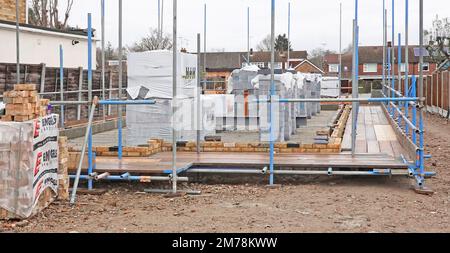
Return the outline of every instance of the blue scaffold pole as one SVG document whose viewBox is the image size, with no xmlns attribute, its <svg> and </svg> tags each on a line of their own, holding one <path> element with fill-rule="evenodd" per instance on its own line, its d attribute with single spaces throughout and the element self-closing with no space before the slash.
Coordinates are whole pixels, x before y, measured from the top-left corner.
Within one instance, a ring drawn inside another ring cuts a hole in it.
<svg viewBox="0 0 450 253">
<path fill-rule="evenodd" d="M 402 55 L 401 50 L 402 52 L 401 43 L 401 33 L 399 33 L 398 36 L 398 46 L 397 53 L 398 57 L 397 61 L 398 83 L 398 90 L 400 93 L 401 87 L 401 69 Z M 397 115 L 398 126 L 401 127 L 402 118 L 400 114 Z M 399 101 L 398 106 L 400 108 L 401 108 L 401 104 Z"/>
<path fill-rule="evenodd" d="M 91 13 L 88 13 L 88 82 L 92 84 L 92 17 Z M 88 174 L 92 174 L 93 172 L 93 153 L 92 132 L 92 127 L 89 132 L 88 147 Z M 91 190 L 93 187 L 93 180 L 89 178 L 88 183 L 88 190 Z"/>
</svg>

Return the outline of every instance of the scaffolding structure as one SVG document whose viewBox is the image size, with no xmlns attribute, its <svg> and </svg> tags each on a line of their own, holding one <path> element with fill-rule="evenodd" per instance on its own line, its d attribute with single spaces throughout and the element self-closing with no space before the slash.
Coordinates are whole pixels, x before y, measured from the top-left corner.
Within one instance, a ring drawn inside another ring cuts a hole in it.
<svg viewBox="0 0 450 253">
<path fill-rule="evenodd" d="M 400 88 L 402 77 L 400 71 L 397 78 L 394 74 L 394 41 L 395 37 L 394 22 L 394 0 L 392 0 L 392 41 L 390 49 L 387 42 L 387 11 L 383 0 L 383 58 L 387 65 L 387 69 L 383 67 L 383 98 L 360 98 L 358 92 L 359 75 L 358 70 L 358 48 L 359 36 L 358 13 L 358 0 L 355 0 L 355 16 L 353 22 L 353 67 L 352 98 L 278 98 L 275 94 L 274 68 L 272 67 L 270 75 L 271 79 L 270 94 L 267 100 L 259 100 L 255 102 L 265 102 L 269 104 L 269 129 L 270 133 L 269 146 L 269 165 L 259 170 L 233 168 L 229 169 L 217 168 L 177 168 L 177 157 L 176 122 L 173 119 L 172 140 L 172 171 L 165 176 L 135 176 L 127 172 L 120 175 L 112 175 L 108 173 L 96 174 L 93 162 L 94 157 L 92 135 L 92 125 L 95 109 L 99 106 L 118 105 L 120 114 L 124 105 L 136 105 L 155 104 L 155 100 L 122 100 L 122 60 L 123 56 L 122 47 L 122 0 L 119 1 L 119 98 L 115 100 L 105 100 L 104 75 L 102 90 L 103 98 L 92 97 L 92 42 L 88 47 L 88 70 L 89 92 L 88 101 L 56 101 L 51 103 L 62 106 L 62 112 L 65 104 L 89 104 L 89 119 L 76 175 L 70 176 L 75 180 L 70 202 L 75 203 L 77 190 L 80 179 L 88 180 L 88 190 L 93 189 L 94 180 L 129 181 L 138 181 L 142 182 L 157 181 L 168 181 L 172 183 L 171 193 L 177 193 L 177 181 L 187 181 L 188 177 L 179 177 L 178 174 L 186 172 L 197 173 L 237 173 L 269 175 L 269 185 L 275 185 L 275 174 L 300 175 L 361 175 L 392 176 L 392 171 L 375 169 L 367 171 L 334 171 L 332 166 L 324 170 L 311 170 L 297 171 L 275 170 L 275 147 L 274 128 L 272 124 L 275 103 L 313 103 L 328 102 L 338 104 L 348 102 L 352 103 L 352 139 L 352 155 L 355 156 L 355 147 L 359 108 L 361 103 L 379 103 L 390 117 L 390 123 L 402 131 L 405 137 L 415 149 L 416 155 L 412 164 L 404 158 L 403 162 L 408 165 L 408 175 L 415 178 L 418 189 L 425 189 L 425 177 L 434 175 L 434 173 L 425 171 L 424 160 L 429 157 L 424 153 L 423 76 L 423 0 L 420 0 L 420 72 L 417 85 L 417 77 L 413 75 L 411 84 L 406 80 L 403 94 Z M 271 0 L 271 67 L 275 65 L 275 7 L 276 0 Z M 177 65 L 177 0 L 173 0 L 173 66 Z M 118 160 L 122 161 L 122 117 L 118 118 Z M 405 26 L 406 47 L 408 47 L 408 15 L 409 9 L 408 0 L 405 0 L 406 21 Z M 173 99 L 176 100 L 177 74 L 177 68 L 173 67 Z M 82 166 L 87 148 L 88 166 L 87 175 L 81 175 Z M 88 39 L 92 41 L 92 33 L 91 14 L 88 14 Z M 401 34 L 398 34 L 398 64 L 401 65 Z M 102 32 L 104 29 L 105 2 L 102 0 Z M 172 118 L 176 117 L 175 102 L 172 106 Z M 198 57 L 200 57 L 200 37 L 198 33 Z M 197 71 L 198 79 L 198 86 L 200 86 L 200 71 Z M 197 135 L 197 150 L 200 151 L 199 146 L 200 140 Z M 404 78 L 409 81 L 410 75 L 406 72 Z M 63 65 L 62 48 L 61 49 L 61 69 Z M 63 90 L 61 86 L 61 98 L 63 98 Z M 398 80 L 397 87 L 394 81 Z M 404 60 L 408 60 L 407 54 Z"/>
</svg>

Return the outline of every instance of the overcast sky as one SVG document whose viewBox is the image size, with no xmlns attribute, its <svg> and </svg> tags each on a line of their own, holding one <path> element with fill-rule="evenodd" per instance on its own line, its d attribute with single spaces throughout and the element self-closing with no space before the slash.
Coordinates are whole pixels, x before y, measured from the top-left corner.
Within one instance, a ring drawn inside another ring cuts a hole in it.
<svg viewBox="0 0 450 253">
<path fill-rule="evenodd" d="M 251 47 L 254 48 L 264 37 L 270 33 L 270 0 L 178 0 L 178 30 L 179 46 L 187 47 L 191 51 L 196 51 L 196 33 L 203 33 L 203 7 L 207 3 L 207 50 L 246 51 L 247 45 L 247 7 L 250 7 L 250 27 Z M 291 39 L 294 50 L 311 50 L 318 47 L 323 47 L 333 50 L 339 50 L 339 3 L 342 2 L 343 22 L 342 43 L 344 48 L 352 42 L 352 20 L 354 16 L 354 0 L 276 0 L 276 34 L 287 33 L 288 21 L 288 3 L 291 2 Z M 123 41 L 125 45 L 130 45 L 148 32 L 150 28 L 157 28 L 158 20 L 157 4 L 159 0 L 123 0 L 123 27 L 124 31 Z M 360 45 L 380 45 L 382 41 L 382 6 L 383 0 L 359 0 Z M 75 0 L 69 22 L 71 26 L 87 27 L 87 13 L 91 12 L 93 16 L 93 26 L 98 31 L 96 36 L 100 38 L 100 0 Z M 424 0 L 424 7 L 425 29 L 430 27 L 435 16 L 444 17 L 450 17 L 450 7 L 449 0 Z M 118 40 L 118 0 L 106 0 L 106 40 L 116 45 Z M 410 44 L 418 43 L 419 0 L 410 0 Z M 405 33 L 405 0 L 395 0 L 396 15 L 395 19 L 396 39 L 399 32 Z M 164 0 L 164 33 L 172 33 L 172 0 Z M 391 0 L 385 0 L 389 15 L 388 20 L 390 30 L 391 18 Z"/>
</svg>

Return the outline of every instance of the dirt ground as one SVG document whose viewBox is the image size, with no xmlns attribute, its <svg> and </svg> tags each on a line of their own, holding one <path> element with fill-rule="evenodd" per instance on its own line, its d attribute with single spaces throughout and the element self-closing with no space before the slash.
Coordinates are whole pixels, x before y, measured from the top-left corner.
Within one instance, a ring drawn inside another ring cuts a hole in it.
<svg viewBox="0 0 450 253">
<path fill-rule="evenodd" d="M 105 185 L 109 190 L 105 195 L 79 195 L 77 206 L 71 207 L 67 202 L 56 202 L 40 214 L 26 221 L 0 222 L 0 231 L 7 232 L 450 232 L 450 170 L 450 147 L 448 139 L 450 135 L 450 126 L 445 120 L 432 116 L 427 116 L 426 135 L 427 151 L 434 156 L 427 163 L 427 169 L 437 171 L 437 177 L 427 180 L 427 185 L 435 191 L 433 196 L 420 195 L 411 190 L 412 180 L 405 178 L 363 178 L 359 177 L 335 178 L 320 177 L 272 189 L 267 188 L 263 185 L 246 184 L 236 185 L 210 185 L 190 184 L 184 187 L 203 191 L 203 195 L 169 199 L 162 196 L 142 193 L 143 189 L 150 186 L 131 184 L 111 184 Z"/>
</svg>

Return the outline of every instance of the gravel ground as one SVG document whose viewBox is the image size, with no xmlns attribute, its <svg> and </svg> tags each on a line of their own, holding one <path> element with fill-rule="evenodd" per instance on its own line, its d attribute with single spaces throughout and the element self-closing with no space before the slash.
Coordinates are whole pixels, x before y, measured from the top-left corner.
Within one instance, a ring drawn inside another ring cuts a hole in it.
<svg viewBox="0 0 450 253">
<path fill-rule="evenodd" d="M 435 191 L 433 196 L 420 195 L 411 190 L 412 180 L 405 178 L 363 178 L 359 177 L 333 178 L 322 177 L 302 180 L 294 184 L 286 184 L 279 188 L 269 189 L 263 185 L 247 184 L 234 185 L 220 184 L 211 185 L 199 184 L 184 185 L 185 188 L 202 190 L 203 194 L 198 196 L 187 196 L 171 199 L 158 195 L 141 193 L 146 186 L 133 184 L 109 184 L 102 186 L 109 190 L 103 195 L 80 195 L 76 206 L 71 207 L 65 202 L 58 201 L 35 217 L 23 222 L 16 221 L 0 222 L 0 231 L 9 232 L 450 232 L 450 170 L 450 146 L 448 140 L 450 133 L 450 126 L 445 120 L 432 116 L 427 116 L 426 135 L 427 149 L 434 157 L 427 162 L 427 168 L 438 173 L 437 177 L 427 180 L 427 185 Z"/>
</svg>

